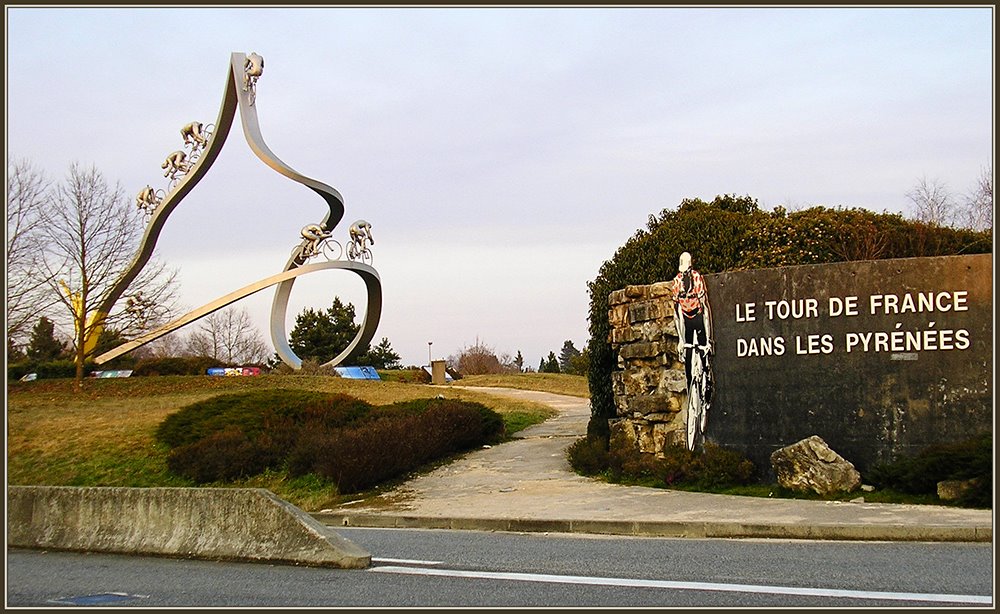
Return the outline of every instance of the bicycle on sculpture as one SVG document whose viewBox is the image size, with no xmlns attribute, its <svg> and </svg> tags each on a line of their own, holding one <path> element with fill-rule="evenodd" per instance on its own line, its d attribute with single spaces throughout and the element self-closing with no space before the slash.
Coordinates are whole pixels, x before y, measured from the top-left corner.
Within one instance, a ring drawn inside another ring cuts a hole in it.
<svg viewBox="0 0 1000 614">
<path fill-rule="evenodd" d="M 302 264 L 314 257 L 321 256 L 328 261 L 339 260 L 343 253 L 343 249 L 339 242 L 332 238 L 332 231 L 324 229 L 320 224 L 310 224 L 302 228 L 300 235 L 304 239 L 292 250 L 292 256 L 297 264 Z"/>
<path fill-rule="evenodd" d="M 359 261 L 369 266 L 372 261 L 372 253 L 368 247 L 368 243 L 374 244 L 374 240 L 372 236 L 372 228 L 371 224 L 364 220 L 358 220 L 350 226 L 349 231 L 350 241 L 347 248 L 347 256 L 350 261 Z"/>
<path fill-rule="evenodd" d="M 355 242 L 349 242 L 348 247 L 347 256 L 350 261 L 360 261 L 366 264 L 370 265 L 373 258 L 371 250 L 366 246 L 359 247 L 359 244 Z"/>
</svg>

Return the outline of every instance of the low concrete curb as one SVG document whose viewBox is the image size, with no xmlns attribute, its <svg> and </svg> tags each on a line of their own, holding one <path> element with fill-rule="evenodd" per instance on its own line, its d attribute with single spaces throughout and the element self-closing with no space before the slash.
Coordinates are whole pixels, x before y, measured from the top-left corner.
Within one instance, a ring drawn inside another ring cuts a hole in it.
<svg viewBox="0 0 1000 614">
<path fill-rule="evenodd" d="M 157 488 L 8 486 L 8 547 L 190 557 L 195 558 L 259 561 L 344 568 L 364 568 L 370 565 L 371 555 L 301 510 L 264 489 L 199 488 Z"/>
<path fill-rule="evenodd" d="M 977 527 L 880 525 L 860 524 L 819 525 L 813 524 L 763 524 L 727 522 L 568 520 L 542 519 L 437 517 L 372 514 L 346 514 L 321 512 L 311 514 L 315 520 L 332 527 L 412 528 L 521 532 L 577 533 L 650 537 L 798 539 L 817 540 L 944 542 L 992 542 L 992 528 Z"/>
</svg>

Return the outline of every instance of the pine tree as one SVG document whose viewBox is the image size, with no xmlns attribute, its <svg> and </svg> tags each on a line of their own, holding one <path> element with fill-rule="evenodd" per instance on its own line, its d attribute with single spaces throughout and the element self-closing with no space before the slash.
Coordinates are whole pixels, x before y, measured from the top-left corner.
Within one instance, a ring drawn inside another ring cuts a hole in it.
<svg viewBox="0 0 1000 614">
<path fill-rule="evenodd" d="M 55 338 L 54 329 L 54 323 L 46 317 L 42 317 L 32 330 L 26 353 L 29 359 L 40 361 L 50 361 L 57 358 L 65 352 L 65 348 L 64 344 Z"/>
<path fill-rule="evenodd" d="M 333 303 L 327 310 L 321 312 L 307 308 L 296 317 L 296 324 L 290 335 L 289 347 L 303 360 L 309 359 L 322 363 L 329 362 L 348 346 L 357 334 L 359 327 L 354 321 L 355 309 L 351 303 L 344 303 L 336 296 Z"/>
<path fill-rule="evenodd" d="M 400 357 L 392 348 L 388 338 L 383 337 L 378 345 L 371 349 L 364 355 L 358 357 L 358 363 L 363 365 L 367 363 L 371 366 L 377 369 L 400 369 L 402 366 L 400 361 Z"/>
<path fill-rule="evenodd" d="M 566 340 L 563 346 L 559 356 L 558 362 L 561 372 L 566 373 L 571 372 L 573 359 L 582 353 L 576 348 L 571 340 Z"/>
<path fill-rule="evenodd" d="M 560 373 L 560 369 L 558 360 L 554 352 L 550 352 L 547 359 L 543 359 L 538 372 L 553 373 Z"/>
</svg>

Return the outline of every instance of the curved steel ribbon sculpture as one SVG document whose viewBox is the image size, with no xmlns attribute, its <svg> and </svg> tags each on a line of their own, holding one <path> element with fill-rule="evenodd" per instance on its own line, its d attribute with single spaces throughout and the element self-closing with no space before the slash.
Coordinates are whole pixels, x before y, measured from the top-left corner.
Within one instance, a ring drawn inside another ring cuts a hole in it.
<svg viewBox="0 0 1000 614">
<path fill-rule="evenodd" d="M 269 149 L 262 137 L 256 111 L 256 82 L 263 72 L 263 58 L 256 54 L 232 53 L 222 107 L 211 131 L 195 121 L 180 130 L 189 151 L 172 152 L 162 166 L 170 182 L 167 192 L 158 191 L 147 185 L 139 194 L 136 204 L 150 216 L 136 256 L 94 316 L 101 322 L 149 260 L 167 217 L 202 178 L 219 154 L 229 132 L 238 108 L 247 142 L 256 156 L 275 171 L 313 190 L 327 203 L 329 210 L 320 224 L 310 224 L 302 229 L 302 242 L 295 247 L 282 272 L 268 277 L 217 299 L 171 322 L 95 358 L 96 364 L 102 364 L 245 297 L 277 284 L 270 316 L 270 331 L 273 343 L 280 358 L 295 370 L 301 368 L 301 360 L 290 348 L 285 330 L 288 301 L 294 280 L 301 275 L 326 269 L 343 269 L 359 275 L 366 284 L 367 303 L 363 321 L 350 345 L 323 366 L 333 366 L 353 358 L 363 351 L 374 336 L 381 314 L 381 284 L 377 271 L 372 267 L 368 242 L 374 244 L 369 223 L 361 219 L 352 224 L 346 262 L 339 259 L 343 252 L 332 238 L 333 230 L 344 216 L 344 200 L 336 189 L 298 173 L 283 162 Z M 328 261 L 309 264 L 309 259 L 325 254 Z M 332 259 L 333 245 L 337 245 L 338 254 Z M 96 345 L 99 328 L 92 341 Z"/>
</svg>

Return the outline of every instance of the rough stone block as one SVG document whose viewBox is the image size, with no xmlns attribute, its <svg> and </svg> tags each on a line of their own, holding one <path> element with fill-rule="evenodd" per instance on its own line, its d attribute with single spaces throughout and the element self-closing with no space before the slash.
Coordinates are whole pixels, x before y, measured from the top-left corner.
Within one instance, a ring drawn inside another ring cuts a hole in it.
<svg viewBox="0 0 1000 614">
<path fill-rule="evenodd" d="M 829 447 L 823 439 L 815 435 L 773 452 L 771 456 L 771 462 L 779 483 L 784 487 L 793 490 L 803 491 L 811 490 L 823 496 L 841 492 L 850 492 L 856 490 L 861 484 L 861 476 L 852 463 L 843 458 Z"/>
<path fill-rule="evenodd" d="M 656 446 L 653 434 L 653 426 L 649 424 L 637 424 L 636 427 L 637 441 L 640 452 L 651 454 L 655 453 L 656 449 Z"/>
<path fill-rule="evenodd" d="M 653 425 L 654 453 L 662 457 L 665 449 L 673 445 L 682 444 L 686 443 L 686 430 L 682 419 L 667 423 L 657 423 Z"/>
<path fill-rule="evenodd" d="M 672 302 L 672 289 L 673 281 L 661 281 L 649 285 L 647 292 L 651 298 L 660 298 L 667 297 L 670 302 Z"/>
<path fill-rule="evenodd" d="M 937 497 L 943 501 L 953 501 L 958 499 L 973 487 L 978 485 L 978 479 L 970 479 L 968 480 L 951 480 L 941 481 L 937 483 Z"/>
<path fill-rule="evenodd" d="M 610 438 L 612 445 L 617 442 L 624 442 L 628 445 L 634 446 L 638 446 L 638 439 L 634 423 L 627 420 L 612 420 L 609 425 L 610 431 Z"/>
<path fill-rule="evenodd" d="M 638 336 L 647 341 L 662 341 L 666 338 L 677 340 L 677 334 L 672 319 L 657 318 L 658 319 L 641 322 L 638 326 Z"/>
<path fill-rule="evenodd" d="M 640 333 L 635 329 L 631 327 L 618 327 L 613 329 L 610 334 L 609 342 L 613 345 L 619 346 L 643 339 Z"/>
<path fill-rule="evenodd" d="M 654 320 L 660 317 L 660 307 L 656 302 L 648 301 L 640 301 L 628 305 L 628 319 L 630 324 L 634 324 L 645 321 Z"/>
<path fill-rule="evenodd" d="M 608 311 L 609 323 L 614 328 L 620 328 L 628 326 L 628 317 L 629 309 L 627 304 L 613 306 Z"/>
<path fill-rule="evenodd" d="M 625 394 L 632 396 L 641 396 L 646 395 L 655 390 L 657 385 L 657 374 L 655 370 L 651 369 L 633 369 L 624 372 L 623 383 L 625 387 Z"/>
<path fill-rule="evenodd" d="M 683 368 L 677 369 L 666 369 L 662 370 L 660 379 L 657 388 L 658 393 L 663 394 L 676 393 L 674 394 L 686 393 L 687 388 L 685 372 Z"/>
<path fill-rule="evenodd" d="M 641 342 L 639 343 L 633 343 L 622 346 L 619 352 L 619 356 L 627 360 L 642 358 L 651 358 L 659 356 L 662 352 L 662 347 L 660 343 L 654 342 Z"/>
<path fill-rule="evenodd" d="M 624 290 L 625 296 L 629 299 L 633 300 L 646 298 L 647 294 L 647 287 L 643 285 L 629 285 Z"/>
<path fill-rule="evenodd" d="M 652 413 L 644 415 L 644 419 L 652 423 L 662 423 L 669 422 L 672 418 L 674 414 L 671 412 L 660 412 L 656 413 Z"/>
<path fill-rule="evenodd" d="M 611 377 L 612 387 L 612 393 L 615 395 L 625 395 L 624 372 L 617 371 L 612 373 L 612 379 Z"/>
<path fill-rule="evenodd" d="M 639 413 L 645 416 L 651 414 L 664 413 L 668 411 L 671 405 L 668 395 L 644 395 L 631 398 L 629 402 L 629 411 Z"/>
</svg>

